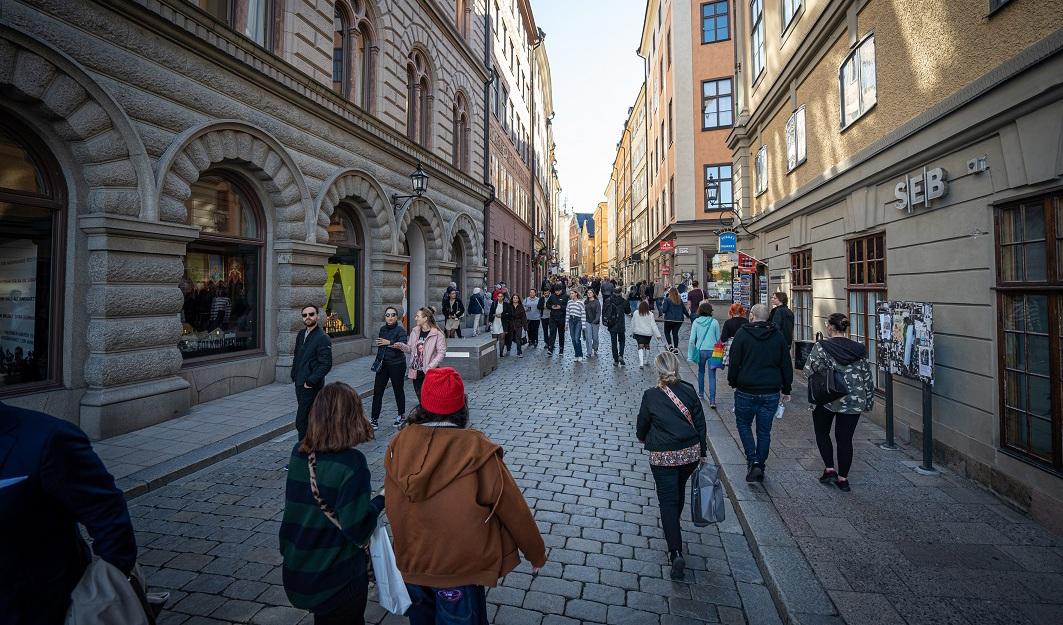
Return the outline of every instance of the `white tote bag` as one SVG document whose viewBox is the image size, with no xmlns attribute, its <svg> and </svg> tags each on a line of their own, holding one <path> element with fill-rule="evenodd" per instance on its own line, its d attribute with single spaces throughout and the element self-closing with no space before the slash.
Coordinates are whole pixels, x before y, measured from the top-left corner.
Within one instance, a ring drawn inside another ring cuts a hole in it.
<svg viewBox="0 0 1063 625">
<path fill-rule="evenodd" d="M 389 536 L 386 527 L 382 525 L 378 525 L 371 538 L 369 548 L 375 578 L 378 591 L 378 600 L 380 605 L 389 612 L 401 616 L 405 614 L 412 602 L 397 565 Z"/>
<path fill-rule="evenodd" d="M 143 604 L 132 584 L 118 568 L 96 556 L 88 566 L 71 595 L 71 604 L 66 614 L 65 625 L 148 625 L 155 622 L 148 617 Z M 141 579 L 138 568 L 134 574 Z"/>
</svg>

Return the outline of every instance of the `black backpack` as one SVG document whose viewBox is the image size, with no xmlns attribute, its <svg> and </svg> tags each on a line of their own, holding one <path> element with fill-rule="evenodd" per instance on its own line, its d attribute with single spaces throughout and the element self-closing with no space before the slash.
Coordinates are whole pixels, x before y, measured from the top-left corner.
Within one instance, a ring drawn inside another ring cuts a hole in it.
<svg viewBox="0 0 1063 625">
<path fill-rule="evenodd" d="M 808 403 L 818 406 L 825 405 L 849 395 L 849 390 L 842 373 L 832 367 L 830 369 L 813 373 L 808 379 Z"/>
<path fill-rule="evenodd" d="M 603 319 L 607 328 L 611 328 L 615 326 L 619 320 L 620 314 L 616 305 L 612 301 L 611 297 L 605 308 Z"/>
</svg>

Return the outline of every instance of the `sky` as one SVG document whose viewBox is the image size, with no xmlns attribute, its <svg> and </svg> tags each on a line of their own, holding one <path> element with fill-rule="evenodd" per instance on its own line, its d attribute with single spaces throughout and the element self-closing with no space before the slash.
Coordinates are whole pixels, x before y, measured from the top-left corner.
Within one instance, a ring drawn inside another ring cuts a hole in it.
<svg viewBox="0 0 1063 625">
<path fill-rule="evenodd" d="M 628 108 L 633 105 L 643 78 L 643 61 L 636 55 L 645 7 L 645 0 L 531 0 L 537 24 L 545 32 L 553 85 L 554 132 L 562 201 L 567 200 L 570 212 L 593 212 L 604 196 Z"/>
</svg>

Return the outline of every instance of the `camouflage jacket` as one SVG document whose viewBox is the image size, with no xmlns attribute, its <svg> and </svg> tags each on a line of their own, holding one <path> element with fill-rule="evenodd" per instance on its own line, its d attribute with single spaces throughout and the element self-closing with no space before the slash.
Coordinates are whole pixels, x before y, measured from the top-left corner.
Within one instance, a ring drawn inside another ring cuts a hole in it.
<svg viewBox="0 0 1063 625">
<path fill-rule="evenodd" d="M 866 358 L 860 358 L 846 365 L 839 364 L 823 347 L 821 342 L 817 342 L 810 353 L 806 370 L 812 372 L 821 372 L 828 369 L 834 369 L 842 373 L 847 387 L 849 391 L 848 395 L 826 405 L 827 409 L 833 412 L 851 414 L 857 414 L 870 411 L 874 404 L 874 377 L 871 365 Z"/>
</svg>

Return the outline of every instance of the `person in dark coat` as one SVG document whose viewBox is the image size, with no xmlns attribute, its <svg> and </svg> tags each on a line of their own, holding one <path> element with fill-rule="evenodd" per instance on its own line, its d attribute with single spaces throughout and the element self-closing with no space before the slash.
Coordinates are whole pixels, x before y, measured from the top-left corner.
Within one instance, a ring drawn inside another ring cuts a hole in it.
<svg viewBox="0 0 1063 625">
<path fill-rule="evenodd" d="M 390 306 L 385 309 L 385 323 L 380 329 L 376 340 L 377 354 L 375 363 L 376 371 L 372 401 L 371 424 L 374 430 L 378 429 L 383 396 L 389 382 L 392 386 L 397 407 L 396 425 L 402 424 L 406 411 L 404 386 L 407 367 L 405 355 L 401 350 L 389 349 L 390 345 L 397 343 L 407 343 L 408 333 L 399 320 L 398 310 L 394 307 Z"/>
<path fill-rule="evenodd" d="M 771 300 L 772 310 L 770 320 L 780 331 L 786 343 L 788 349 L 792 346 L 793 342 L 795 320 L 793 312 L 788 308 L 788 297 L 786 293 L 782 292 L 775 292 Z"/>
<path fill-rule="evenodd" d="M 516 342 L 518 357 L 523 358 L 522 347 L 522 342 L 524 334 L 528 326 L 528 320 L 525 308 L 520 296 L 515 294 L 510 298 L 511 310 L 511 315 L 505 325 L 506 329 L 505 343 L 507 356 L 511 353 L 513 343 Z"/>
<path fill-rule="evenodd" d="M 692 323 L 697 318 L 698 314 L 698 308 L 701 301 L 705 299 L 704 291 L 700 288 L 698 280 L 694 280 L 692 283 L 692 287 L 687 293 L 687 301 L 689 313 L 689 317 Z"/>
<path fill-rule="evenodd" d="M 482 317 L 485 314 L 487 306 L 486 298 L 479 287 L 476 287 L 469 299 L 467 310 L 468 314 L 472 318 L 473 336 L 478 336 Z"/>
<path fill-rule="evenodd" d="M 296 427 L 299 441 L 305 436 L 309 412 L 314 400 L 324 385 L 324 379 L 331 369 L 332 363 L 331 339 L 318 324 L 319 311 L 316 305 L 307 305 L 302 308 L 301 315 L 305 329 L 297 334 L 291 374 L 291 379 L 295 386 L 298 407 L 296 415 Z"/>
<path fill-rule="evenodd" d="M 91 560 L 93 553 L 129 576 L 134 568 L 137 556 L 136 540 L 124 496 L 92 447 L 85 433 L 74 425 L 49 415 L 0 403 L 0 622 L 13 625 L 62 624 L 70 603 L 70 596 Z M 84 526 L 93 541 L 91 550 L 81 537 L 78 524 Z"/>
<path fill-rule="evenodd" d="M 560 355 L 564 355 L 566 311 L 569 297 L 565 295 L 560 285 L 554 285 L 552 294 L 546 299 L 545 310 L 549 311 L 549 322 L 547 326 L 549 330 L 546 340 L 548 353 L 553 354 L 555 337 L 558 343 Z"/>
<path fill-rule="evenodd" d="M 625 341 L 626 316 L 631 316 L 631 311 L 627 301 L 620 293 L 620 289 L 615 289 L 610 297 L 604 301 L 602 319 L 610 335 L 610 344 L 614 365 L 622 367 L 627 365 L 624 359 Z M 605 290 L 603 284 L 603 295 Z"/>
</svg>

